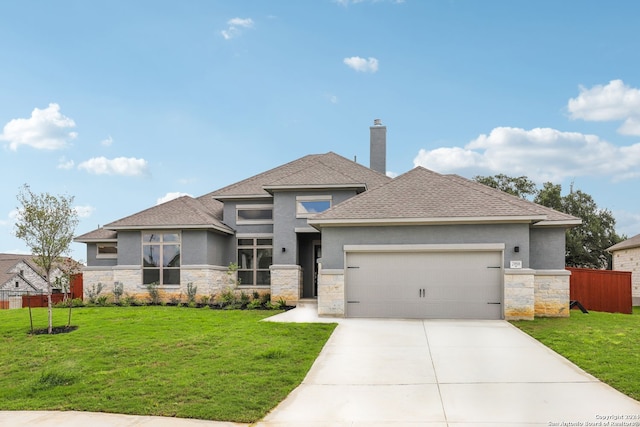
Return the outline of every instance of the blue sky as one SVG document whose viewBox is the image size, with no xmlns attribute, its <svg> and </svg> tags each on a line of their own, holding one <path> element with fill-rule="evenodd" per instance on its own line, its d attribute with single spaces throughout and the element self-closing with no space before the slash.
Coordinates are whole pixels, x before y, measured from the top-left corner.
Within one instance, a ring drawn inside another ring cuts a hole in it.
<svg viewBox="0 0 640 427">
<path fill-rule="evenodd" d="M 77 235 L 154 205 L 176 194 L 200 195 L 310 153 L 334 152 L 369 165 L 369 127 L 377 117 L 387 126 L 387 166 L 390 174 L 401 174 L 419 164 L 441 173 L 456 173 L 468 177 L 501 173 L 562 184 L 566 193 L 572 185 L 592 195 L 599 206 L 615 213 L 618 232 L 631 236 L 640 233 L 640 36 L 637 31 L 640 2 L 469 0 L 428 1 L 410 0 L 132 1 L 10 0 L 0 3 L 0 167 L 2 174 L 0 205 L 0 252 L 27 252 L 25 245 L 13 236 L 18 191 L 25 182 L 35 191 L 74 196 L 80 219 Z M 84 245 L 74 243 L 72 256 L 85 260 Z"/>
</svg>

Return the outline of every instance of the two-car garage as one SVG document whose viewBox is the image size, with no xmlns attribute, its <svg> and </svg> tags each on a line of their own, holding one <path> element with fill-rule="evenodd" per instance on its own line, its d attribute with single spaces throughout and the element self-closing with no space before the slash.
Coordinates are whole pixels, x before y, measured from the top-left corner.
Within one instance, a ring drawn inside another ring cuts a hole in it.
<svg viewBox="0 0 640 427">
<path fill-rule="evenodd" d="M 445 319 L 503 319 L 503 245 L 486 244 L 482 245 L 383 245 L 345 246 L 345 308 L 347 317 L 420 318 Z"/>
</svg>

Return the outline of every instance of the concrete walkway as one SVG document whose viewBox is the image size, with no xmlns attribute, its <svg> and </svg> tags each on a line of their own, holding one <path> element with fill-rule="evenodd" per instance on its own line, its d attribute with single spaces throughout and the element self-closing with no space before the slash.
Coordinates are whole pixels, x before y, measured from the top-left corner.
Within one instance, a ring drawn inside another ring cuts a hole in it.
<svg viewBox="0 0 640 427">
<path fill-rule="evenodd" d="M 346 319 L 317 319 L 314 307 L 303 306 L 265 320 L 289 322 L 338 322 L 338 326 L 301 385 L 259 423 L 256 427 L 322 427 L 402 426 L 419 427 L 510 426 L 599 425 L 640 426 L 640 404 L 599 381 L 505 321 L 457 321 Z M 156 417 L 77 412 L 0 411 L 0 427 L 52 427 L 57 426 L 90 427 L 239 427 L 243 424 Z"/>
</svg>

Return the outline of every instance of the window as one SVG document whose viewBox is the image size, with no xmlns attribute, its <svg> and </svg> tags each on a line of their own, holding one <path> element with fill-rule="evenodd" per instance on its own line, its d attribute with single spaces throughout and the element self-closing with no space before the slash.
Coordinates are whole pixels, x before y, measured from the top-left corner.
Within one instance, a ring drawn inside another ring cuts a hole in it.
<svg viewBox="0 0 640 427">
<path fill-rule="evenodd" d="M 97 251 L 96 258 L 117 258 L 117 243 L 97 243 Z"/>
<path fill-rule="evenodd" d="M 273 205 L 238 205 L 236 208 L 237 211 L 236 224 L 273 224 Z"/>
<path fill-rule="evenodd" d="M 296 199 L 296 216 L 299 218 L 306 218 L 325 211 L 331 208 L 332 200 L 331 196 L 298 196 Z"/>
<path fill-rule="evenodd" d="M 143 260 L 143 284 L 146 285 L 153 283 L 157 283 L 161 285 L 180 285 L 180 234 L 176 232 L 149 232 L 143 234 L 142 240 Z"/>
<path fill-rule="evenodd" d="M 270 285 L 270 272 L 269 268 L 272 264 L 272 257 L 273 247 L 272 238 L 252 237 L 246 238 L 238 238 L 238 278 L 240 286 L 251 286 L 255 285 L 262 286 L 266 286 Z"/>
</svg>

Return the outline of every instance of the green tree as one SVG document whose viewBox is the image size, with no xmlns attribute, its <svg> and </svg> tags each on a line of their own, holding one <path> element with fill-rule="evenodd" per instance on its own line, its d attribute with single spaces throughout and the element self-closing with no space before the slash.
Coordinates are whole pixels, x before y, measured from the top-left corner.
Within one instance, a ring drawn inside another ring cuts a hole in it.
<svg viewBox="0 0 640 427">
<path fill-rule="evenodd" d="M 51 300 L 52 288 L 51 272 L 61 260 L 61 256 L 69 251 L 75 229 L 78 223 L 77 213 L 72 206 L 74 197 L 54 196 L 48 193 L 34 194 L 29 186 L 25 184 L 20 190 L 17 198 L 19 202 L 17 221 L 15 227 L 15 235 L 22 240 L 31 250 L 36 264 L 42 268 L 47 284 L 48 314 L 48 333 L 52 334 L 52 304 Z"/>
<path fill-rule="evenodd" d="M 545 182 L 540 190 L 534 183 L 526 177 L 510 177 L 503 174 L 493 176 L 477 176 L 473 179 L 478 182 L 522 198 L 531 195 L 535 195 L 533 202 L 582 219 L 582 225 L 567 229 L 566 234 L 566 265 L 574 267 L 594 268 L 598 269 L 611 268 L 611 255 L 606 252 L 607 248 L 625 239 L 625 236 L 619 236 L 615 231 L 615 219 L 610 210 L 599 208 L 591 196 L 579 190 L 574 191 L 572 185 L 569 194 L 562 196 L 562 185 Z"/>
<path fill-rule="evenodd" d="M 610 210 L 599 208 L 596 203 L 590 195 L 579 190 L 574 190 L 572 185 L 569 193 L 565 196 L 561 196 L 561 186 L 549 183 L 545 183 L 543 187 L 538 193 L 534 201 L 540 204 L 577 217 L 582 219 L 582 224 L 567 230 L 566 235 L 566 265 L 576 267 L 603 269 L 612 267 L 612 257 L 605 249 L 625 239 L 625 236 L 619 236 L 615 230 L 615 219 Z"/>
<path fill-rule="evenodd" d="M 512 177 L 502 174 L 498 174 L 493 176 L 476 176 L 472 179 L 477 182 L 513 195 L 518 197 L 525 198 L 528 196 L 535 195 L 537 192 L 536 184 L 524 176 L 516 177 Z"/>
</svg>

